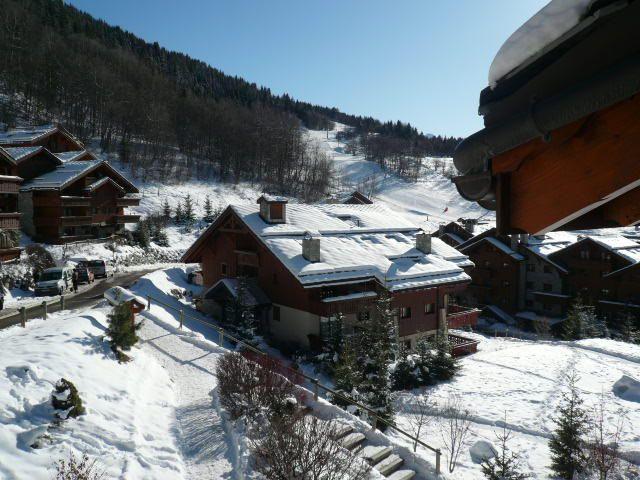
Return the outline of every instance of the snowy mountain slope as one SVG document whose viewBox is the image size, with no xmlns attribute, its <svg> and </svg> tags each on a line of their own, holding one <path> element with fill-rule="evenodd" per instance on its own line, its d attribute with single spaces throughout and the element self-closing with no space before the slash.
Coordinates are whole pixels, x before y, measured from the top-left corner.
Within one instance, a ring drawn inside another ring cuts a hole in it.
<svg viewBox="0 0 640 480">
<path fill-rule="evenodd" d="M 163 368 L 146 352 L 134 349 L 132 363 L 118 364 L 102 337 L 105 333 L 107 308 L 79 312 L 64 312 L 51 315 L 47 321 L 38 320 L 30 321 L 27 328 L 13 327 L 0 332 L 0 406 L 0 478 L 9 480 L 53 478 L 53 463 L 73 452 L 77 457 L 85 451 L 90 457 L 99 459 L 100 467 L 106 471 L 106 478 L 165 479 L 184 479 L 185 468 L 174 436 L 176 399 L 174 386 Z M 77 419 L 70 419 L 58 428 L 52 427 L 53 411 L 50 401 L 53 386 L 62 376 L 77 385 L 87 413 Z M 42 448 L 34 449 L 30 446 L 44 434 L 51 440 L 41 440 Z"/>
<path fill-rule="evenodd" d="M 461 198 L 451 180 L 440 173 L 429 170 L 425 167 L 435 159 L 425 158 L 421 175 L 416 183 L 410 182 L 394 174 L 385 171 L 376 163 L 365 160 L 363 156 L 345 153 L 345 144 L 336 139 L 336 133 L 347 127 L 336 123 L 333 131 L 308 131 L 309 137 L 315 140 L 333 160 L 339 187 L 342 191 L 346 192 L 356 189 L 361 184 L 375 183 L 374 202 L 380 202 L 429 231 L 435 230 L 440 223 L 456 220 L 461 217 L 470 218 L 483 218 L 483 221 L 495 222 L 495 214 L 482 209 L 474 202 L 469 202 Z M 451 158 L 435 160 L 446 165 L 453 163 Z"/>
</svg>

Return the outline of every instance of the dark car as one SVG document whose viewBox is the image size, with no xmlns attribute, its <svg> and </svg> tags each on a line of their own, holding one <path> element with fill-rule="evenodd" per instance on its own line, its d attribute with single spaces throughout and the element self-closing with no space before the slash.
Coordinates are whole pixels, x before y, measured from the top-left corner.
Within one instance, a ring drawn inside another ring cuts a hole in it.
<svg viewBox="0 0 640 480">
<path fill-rule="evenodd" d="M 77 265 L 79 266 L 75 268 L 78 274 L 78 283 L 80 284 L 85 283 L 89 284 L 94 282 L 95 278 L 94 274 L 88 267 L 81 265 Z"/>
<path fill-rule="evenodd" d="M 108 275 L 108 271 L 106 263 L 104 260 L 86 260 L 79 263 L 79 265 L 87 268 L 91 272 L 92 272 L 95 278 L 107 278 Z"/>
</svg>

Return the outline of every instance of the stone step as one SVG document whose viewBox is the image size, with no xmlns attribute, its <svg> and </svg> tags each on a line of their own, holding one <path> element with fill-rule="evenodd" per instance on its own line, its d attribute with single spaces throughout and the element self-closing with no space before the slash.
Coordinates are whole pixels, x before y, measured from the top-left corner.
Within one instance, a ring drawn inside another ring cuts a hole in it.
<svg viewBox="0 0 640 480">
<path fill-rule="evenodd" d="M 414 471 L 412 470 L 398 470 L 391 474 L 392 475 L 387 476 L 387 480 L 410 480 L 416 475 Z"/>
<path fill-rule="evenodd" d="M 343 447 L 349 450 L 353 450 L 365 440 L 365 435 L 356 431 L 355 433 L 350 433 L 341 439 L 340 441 Z"/>
<path fill-rule="evenodd" d="M 403 463 L 403 459 L 396 454 L 391 454 L 383 460 L 376 464 L 374 468 L 379 471 L 382 475 L 387 476 L 391 474 L 397 470 Z"/>
<path fill-rule="evenodd" d="M 354 431 L 353 426 L 346 424 L 341 424 L 336 427 L 335 431 L 335 435 L 334 439 L 337 440 L 341 439 Z"/>
<path fill-rule="evenodd" d="M 359 456 L 360 456 L 367 460 L 370 464 L 374 465 L 380 462 L 384 459 L 388 457 L 392 452 L 392 448 L 385 446 L 366 446 L 359 452 Z"/>
</svg>

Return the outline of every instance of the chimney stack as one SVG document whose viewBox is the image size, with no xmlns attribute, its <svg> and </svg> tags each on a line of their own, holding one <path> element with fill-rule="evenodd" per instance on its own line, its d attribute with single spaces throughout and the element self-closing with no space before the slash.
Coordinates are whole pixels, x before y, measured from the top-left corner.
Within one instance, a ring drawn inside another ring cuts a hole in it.
<svg viewBox="0 0 640 480">
<path fill-rule="evenodd" d="M 258 198 L 257 202 L 260 206 L 259 213 L 260 216 L 265 222 L 273 224 L 278 223 L 286 223 L 286 205 L 288 201 L 286 198 L 282 197 L 264 194 Z"/>
<path fill-rule="evenodd" d="M 302 254 L 305 259 L 310 262 L 315 263 L 320 261 L 320 238 L 313 238 L 308 232 L 304 237 L 302 241 Z"/>
<path fill-rule="evenodd" d="M 423 253 L 427 254 L 431 254 L 432 240 L 431 235 L 424 232 L 416 234 L 416 248 Z"/>
</svg>

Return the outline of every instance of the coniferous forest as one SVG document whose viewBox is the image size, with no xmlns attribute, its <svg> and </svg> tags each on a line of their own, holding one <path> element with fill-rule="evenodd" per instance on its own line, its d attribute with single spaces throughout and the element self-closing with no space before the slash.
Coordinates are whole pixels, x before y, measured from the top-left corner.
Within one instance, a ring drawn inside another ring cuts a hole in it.
<svg viewBox="0 0 640 480">
<path fill-rule="evenodd" d="M 401 173 L 406 163 L 397 159 L 451 155 L 459 139 L 439 136 L 425 136 L 410 125 L 399 122 L 383 123 L 372 118 L 350 115 L 333 108 L 322 107 L 295 100 L 287 95 L 274 95 L 268 89 L 224 73 L 182 53 L 172 52 L 86 14 L 60 0 L 0 0 L 0 121 L 9 126 L 22 122 L 40 123 L 48 121 L 60 122 L 82 139 L 98 138 L 103 150 L 116 152 L 138 177 L 179 180 L 193 175 L 202 179 L 215 177 L 234 182 L 245 180 L 263 183 L 266 189 L 310 199 L 324 193 L 330 180 L 330 161 L 322 152 L 307 142 L 300 128 L 325 129 L 334 121 L 352 126 L 351 134 L 359 136 L 361 152 L 369 159 L 390 165 Z"/>
</svg>

